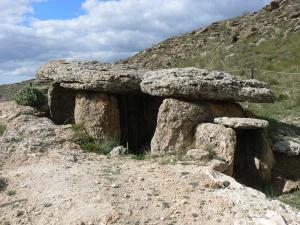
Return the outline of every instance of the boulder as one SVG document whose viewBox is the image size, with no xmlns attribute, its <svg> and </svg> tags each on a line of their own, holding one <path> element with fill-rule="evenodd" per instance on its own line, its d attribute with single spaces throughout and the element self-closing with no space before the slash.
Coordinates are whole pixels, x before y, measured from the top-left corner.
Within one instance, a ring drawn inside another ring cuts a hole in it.
<svg viewBox="0 0 300 225">
<path fill-rule="evenodd" d="M 273 150 L 273 151 L 285 154 L 289 156 L 299 156 L 300 154 L 300 142 L 298 139 L 294 138 L 294 140 L 290 137 L 293 140 L 280 140 L 275 143 L 272 148 Z"/>
<path fill-rule="evenodd" d="M 82 124 L 90 136 L 98 140 L 113 139 L 119 140 L 121 135 L 119 111 L 117 99 L 114 95 L 103 94 L 95 92 L 86 92 L 77 94 L 76 98 L 75 109 L 75 124 Z"/>
<path fill-rule="evenodd" d="M 291 180 L 286 180 L 284 186 L 282 190 L 282 193 L 286 194 L 297 190 L 300 188 L 300 180 L 295 181 Z"/>
<path fill-rule="evenodd" d="M 174 68 L 172 69 L 164 69 L 145 73 L 141 86 L 142 91 L 151 95 L 169 98 L 182 98 L 192 100 L 214 100 L 234 102 L 242 102 L 246 101 L 253 102 L 261 102 L 270 103 L 275 101 L 275 94 L 270 90 L 270 86 L 266 83 L 255 80 L 243 80 L 240 78 L 224 72 L 210 71 L 194 68 Z"/>
<path fill-rule="evenodd" d="M 180 151 L 185 150 L 191 146 L 193 142 L 193 134 L 196 127 L 199 123 L 208 122 L 211 120 L 211 117 L 208 105 L 205 103 L 196 103 L 188 102 L 180 100 L 172 99 L 165 99 L 160 107 L 158 115 L 157 126 L 153 137 L 151 143 L 151 153 L 157 155 Z"/>
<path fill-rule="evenodd" d="M 230 128 L 226 128 L 225 126 L 216 124 L 208 123 L 203 123 L 198 126 L 196 130 L 195 139 L 195 148 L 201 151 L 210 151 L 215 154 L 215 158 L 217 158 L 223 161 L 228 164 L 228 171 L 225 172 L 229 175 L 232 175 L 233 169 L 234 157 L 236 142 L 236 134 L 234 130 Z"/>
<path fill-rule="evenodd" d="M 233 128 L 238 129 L 258 129 L 265 128 L 269 127 L 269 122 L 265 120 L 256 119 L 252 118 L 235 118 L 225 117 L 221 117 L 219 118 L 215 118 L 214 121 L 215 123 Z"/>
<path fill-rule="evenodd" d="M 279 8 L 280 6 L 279 1 L 272 1 L 270 4 L 270 10 L 275 10 Z"/>
<path fill-rule="evenodd" d="M 76 61 L 70 62 L 60 60 L 62 61 L 52 61 L 44 65 L 37 71 L 36 75 L 38 79 L 47 80 L 52 80 L 60 84 L 61 87 L 79 90 L 90 90 L 108 93 L 140 93 L 140 83 L 142 79 L 142 76 L 145 70 L 139 69 L 133 66 L 120 64 L 113 64 L 101 63 L 93 61 L 81 62 Z"/>
<path fill-rule="evenodd" d="M 110 152 L 109 155 L 113 157 L 122 156 L 120 155 L 125 155 L 128 151 L 128 149 L 122 146 L 116 146 L 118 147 L 114 147 Z"/>
</svg>

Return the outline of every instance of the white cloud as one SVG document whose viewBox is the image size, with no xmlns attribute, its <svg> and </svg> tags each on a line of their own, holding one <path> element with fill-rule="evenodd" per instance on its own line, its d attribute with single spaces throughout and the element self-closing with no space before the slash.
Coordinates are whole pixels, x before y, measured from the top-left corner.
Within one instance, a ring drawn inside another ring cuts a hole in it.
<svg viewBox="0 0 300 225">
<path fill-rule="evenodd" d="M 189 31 L 207 25 L 212 22 L 241 14 L 246 11 L 253 11 L 258 9 L 269 2 L 269 0 L 254 0 L 250 1 L 238 0 L 149 0 L 113 0 L 109 1 L 87 0 L 82 4 L 85 14 L 73 19 L 65 20 L 40 20 L 35 17 L 30 3 L 42 0 L 0 0 L 0 82 L 13 81 L 31 77 L 38 67 L 49 60 L 62 58 L 78 60 L 92 59 L 103 61 L 112 61 L 121 58 L 125 58 L 170 36 Z"/>
</svg>

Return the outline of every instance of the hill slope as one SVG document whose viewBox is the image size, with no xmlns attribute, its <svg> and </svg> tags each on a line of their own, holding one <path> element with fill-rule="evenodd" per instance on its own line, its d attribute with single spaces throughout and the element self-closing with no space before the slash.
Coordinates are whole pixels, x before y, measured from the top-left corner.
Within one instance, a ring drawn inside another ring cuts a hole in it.
<svg viewBox="0 0 300 225">
<path fill-rule="evenodd" d="M 294 119 L 300 115 L 300 74 L 273 73 L 268 71 L 273 71 L 295 73 L 300 73 L 300 0 L 282 0 L 274 2 L 257 12 L 245 15 L 231 19 L 213 23 L 207 27 L 179 36 L 171 38 L 143 51 L 123 62 L 124 63 L 132 63 L 153 69 L 161 68 L 182 67 L 192 66 L 214 70 L 224 70 L 240 76 L 251 77 L 251 69 L 254 68 L 254 78 L 271 83 L 278 96 L 278 101 L 273 105 L 267 108 L 265 106 L 253 105 L 250 106 L 255 112 L 263 116 L 282 117 L 289 115 Z"/>
</svg>

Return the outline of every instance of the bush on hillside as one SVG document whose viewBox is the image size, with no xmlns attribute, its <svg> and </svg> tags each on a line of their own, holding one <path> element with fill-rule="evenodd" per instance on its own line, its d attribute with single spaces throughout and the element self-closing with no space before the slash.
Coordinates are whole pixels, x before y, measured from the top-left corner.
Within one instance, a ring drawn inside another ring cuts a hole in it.
<svg viewBox="0 0 300 225">
<path fill-rule="evenodd" d="M 26 87 L 17 93 L 15 97 L 15 100 L 18 105 L 28 106 L 35 107 L 41 106 L 45 101 L 46 99 L 45 95 L 39 90 L 35 88 L 31 87 Z"/>
</svg>

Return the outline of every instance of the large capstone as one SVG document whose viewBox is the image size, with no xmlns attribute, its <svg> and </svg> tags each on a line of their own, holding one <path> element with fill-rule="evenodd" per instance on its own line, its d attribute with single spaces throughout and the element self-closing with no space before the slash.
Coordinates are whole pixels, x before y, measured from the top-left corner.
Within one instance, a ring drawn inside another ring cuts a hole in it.
<svg viewBox="0 0 300 225">
<path fill-rule="evenodd" d="M 77 94 L 76 98 L 75 109 L 75 124 L 82 124 L 90 136 L 98 140 L 112 139 L 116 140 L 120 140 L 121 135 L 120 120 L 118 102 L 116 96 L 94 92 L 84 92 Z"/>
<path fill-rule="evenodd" d="M 228 170 L 223 172 L 229 174 L 227 175 L 232 175 L 233 172 L 234 156 L 236 144 L 236 134 L 234 130 L 230 128 L 226 128 L 225 126 L 216 124 L 208 123 L 203 123 L 197 127 L 195 137 L 195 149 L 198 149 L 200 151 L 208 151 L 211 155 L 228 164 Z"/>
<path fill-rule="evenodd" d="M 145 73 L 141 86 L 142 91 L 154 96 L 159 96 L 167 98 L 182 98 L 192 100 L 212 100 L 236 102 L 242 102 L 246 101 L 253 102 L 262 102 L 269 103 L 274 102 L 275 96 L 268 84 L 255 80 L 243 80 L 240 78 L 224 72 L 212 71 L 211 72 L 206 70 L 194 68 L 175 68 L 171 69 L 164 69 Z"/>
<path fill-rule="evenodd" d="M 127 65 L 102 63 L 93 61 L 81 62 L 75 61 L 71 62 L 63 61 L 52 61 L 42 66 L 37 72 L 36 75 L 38 79 L 47 80 L 52 80 L 60 84 L 60 86 L 71 89 L 95 91 L 117 94 L 132 93 L 141 93 L 140 88 L 140 83 L 145 69 L 139 69 L 133 66 Z"/>
</svg>

